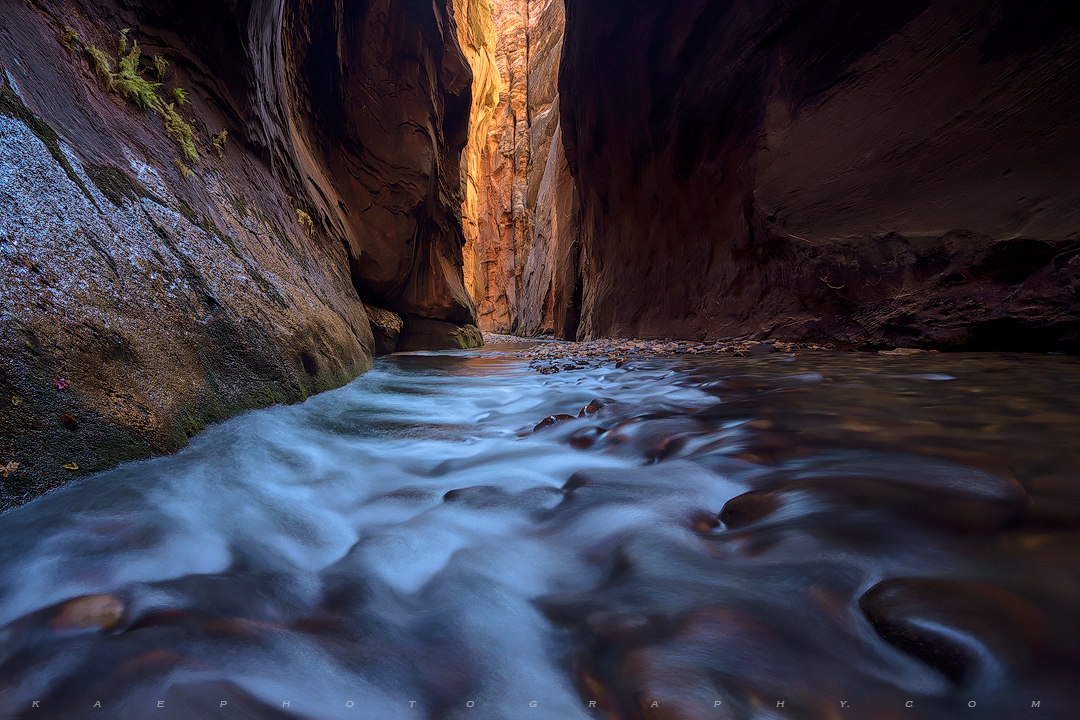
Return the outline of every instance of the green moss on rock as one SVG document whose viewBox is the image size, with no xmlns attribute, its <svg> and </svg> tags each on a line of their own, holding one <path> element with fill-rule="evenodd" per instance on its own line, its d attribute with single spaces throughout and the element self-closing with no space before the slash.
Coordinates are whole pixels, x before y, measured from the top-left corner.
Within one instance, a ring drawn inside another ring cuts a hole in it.
<svg viewBox="0 0 1080 720">
<path fill-rule="evenodd" d="M 162 199 L 152 194 L 140 183 L 115 166 L 97 165 L 89 164 L 85 166 L 87 175 L 103 195 L 118 207 L 124 207 L 124 199 L 134 202 L 141 198 L 147 198 L 163 206 L 167 205 Z"/>
</svg>

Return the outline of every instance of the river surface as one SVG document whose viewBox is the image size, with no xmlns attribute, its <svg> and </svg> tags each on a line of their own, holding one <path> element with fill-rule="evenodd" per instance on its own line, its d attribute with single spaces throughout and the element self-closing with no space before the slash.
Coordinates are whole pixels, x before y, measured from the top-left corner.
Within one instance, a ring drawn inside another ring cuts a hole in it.
<svg viewBox="0 0 1080 720">
<path fill-rule="evenodd" d="M 349 385 L 297 404 L 252 412 L 204 431 L 183 452 L 101 473 L 0 516 L 0 718 L 317 718 L 509 720 L 777 718 L 1080 718 L 1080 361 L 1066 356 L 953 354 L 888 357 L 865 353 L 771 353 L 748 357 L 635 359 L 540 375 L 512 344 L 479 350 L 388 356 Z M 559 414 L 573 415 L 534 430 L 543 418 Z"/>
</svg>

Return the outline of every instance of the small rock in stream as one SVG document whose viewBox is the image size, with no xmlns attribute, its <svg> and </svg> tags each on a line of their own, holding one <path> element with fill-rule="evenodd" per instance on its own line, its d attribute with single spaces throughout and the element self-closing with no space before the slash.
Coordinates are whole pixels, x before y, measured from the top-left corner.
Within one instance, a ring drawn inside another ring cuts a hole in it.
<svg viewBox="0 0 1080 720">
<path fill-rule="evenodd" d="M 50 623 L 53 630 L 59 633 L 68 633 L 94 629 L 105 631 L 116 627 L 124 617 L 124 604 L 120 599 L 112 595 L 100 594 L 80 597 L 68 601 L 62 604 Z"/>
<path fill-rule="evenodd" d="M 562 421 L 575 419 L 574 416 L 563 414 L 557 414 L 553 415 L 550 415 L 545 418 L 533 428 L 533 432 L 552 426 Z"/>
</svg>

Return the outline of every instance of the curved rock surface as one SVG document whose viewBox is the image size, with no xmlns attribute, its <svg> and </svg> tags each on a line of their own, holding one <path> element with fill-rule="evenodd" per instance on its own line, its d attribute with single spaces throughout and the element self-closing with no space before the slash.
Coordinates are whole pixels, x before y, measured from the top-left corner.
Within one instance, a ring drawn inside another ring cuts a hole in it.
<svg viewBox="0 0 1080 720">
<path fill-rule="evenodd" d="M 250 407 L 298 400 L 318 390 L 340 385 L 368 367 L 375 343 L 364 302 L 402 317 L 403 339 L 420 334 L 424 343 L 478 344 L 474 306 L 462 282 L 460 156 L 468 134 L 472 74 L 458 43 L 454 16 L 448 4 L 385 0 L 332 4 L 298 0 L 121 2 L 115 1 L 7 3 L 0 19 L 0 339 L 0 465 L 8 469 L 0 485 L 0 509 L 20 503 L 72 477 L 182 446 L 202 426 Z M 139 102 L 122 97 L 122 59 L 135 57 L 124 87 L 162 81 Z M 140 102 L 171 106 L 182 121 L 139 107 Z M 94 47 L 110 70 L 96 75 Z"/>
<path fill-rule="evenodd" d="M 562 140 L 580 199 L 568 232 L 580 234 L 580 250 L 555 256 L 561 273 L 580 278 L 580 325 L 561 330 L 568 336 L 771 336 L 783 339 L 820 338 L 856 343 L 1023 349 L 1080 349 L 1080 179 L 1072 168 L 1080 147 L 1080 13 L 1074 3 L 904 1 L 885 4 L 843 0 L 756 3 L 688 0 L 673 7 L 641 0 L 566 0 L 566 33 L 559 84 Z"/>
</svg>

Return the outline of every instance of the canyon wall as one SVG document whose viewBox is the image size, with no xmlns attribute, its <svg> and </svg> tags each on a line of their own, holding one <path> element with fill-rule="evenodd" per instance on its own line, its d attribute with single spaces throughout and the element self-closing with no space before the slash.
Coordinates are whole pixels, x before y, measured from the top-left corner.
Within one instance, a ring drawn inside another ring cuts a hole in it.
<svg viewBox="0 0 1080 720">
<path fill-rule="evenodd" d="M 572 216 L 564 249 L 552 257 L 556 276 L 575 279 L 578 287 L 562 293 L 574 305 L 560 333 L 567 337 L 636 336 L 821 338 L 856 344 L 1080 351 L 1080 175 L 1074 170 L 1080 148 L 1080 5 L 1056 2 L 909 0 L 887 3 L 840 0 L 787 1 L 687 0 L 666 4 L 638 0 L 566 0 L 566 32 L 559 82 L 561 138 L 577 195 L 563 200 Z"/>
<path fill-rule="evenodd" d="M 5 2 L 0 19 L 0 420 L 0 509 L 19 504 L 65 481 L 121 462 L 175 450 L 202 426 L 248 408 L 293 401 L 348 381 L 369 366 L 373 351 L 479 345 L 474 305 L 463 284 L 460 155 L 469 131 L 472 73 L 459 46 L 453 13 L 446 5 L 399 0 L 329 4 L 303 0 L 113 2 L 112 0 Z"/>
<path fill-rule="evenodd" d="M 551 329 L 550 311 L 546 320 L 529 315 L 545 275 L 539 270 L 530 274 L 536 278 L 530 283 L 528 266 L 533 247 L 539 243 L 542 258 L 550 255 L 545 237 L 536 238 L 537 224 L 547 227 L 546 213 L 549 206 L 539 202 L 552 141 L 559 124 L 557 82 L 564 23 L 563 0 L 494 0 L 488 4 L 493 22 L 488 46 L 493 47 L 500 90 L 495 107 L 485 108 L 466 154 L 477 159 L 476 206 L 466 199 L 466 218 L 475 206 L 477 242 L 466 250 L 466 282 L 478 307 L 478 323 L 483 330 L 534 333 Z M 477 76 L 487 72 L 484 58 L 472 66 Z M 486 127 L 486 137 L 480 137 L 481 126 Z M 479 89 L 474 81 L 474 97 Z M 472 224 L 466 219 L 467 233 Z"/>
<path fill-rule="evenodd" d="M 486 170 L 482 165 L 492 119 L 500 97 L 501 79 L 495 55 L 497 39 L 493 19 L 493 7 L 488 0 L 452 0 L 460 45 L 473 71 L 472 96 L 467 143 L 462 152 L 462 216 L 464 236 L 463 259 L 463 274 L 467 289 L 474 302 L 480 303 L 485 291 L 478 267 L 480 263 L 479 223 L 481 190 L 486 182 Z"/>
</svg>

